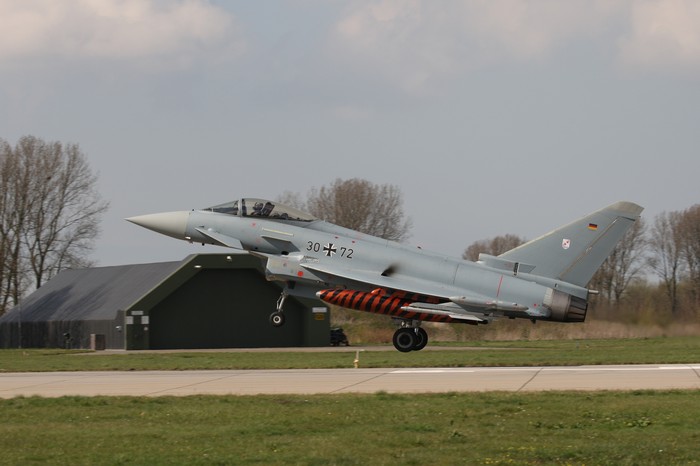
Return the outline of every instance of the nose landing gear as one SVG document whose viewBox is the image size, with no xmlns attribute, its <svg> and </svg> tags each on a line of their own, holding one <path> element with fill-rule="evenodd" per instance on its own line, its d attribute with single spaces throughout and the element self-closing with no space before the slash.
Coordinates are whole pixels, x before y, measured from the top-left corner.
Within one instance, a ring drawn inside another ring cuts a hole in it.
<svg viewBox="0 0 700 466">
<path fill-rule="evenodd" d="M 283 306 L 285 301 L 288 296 L 286 292 L 282 292 L 280 296 L 277 301 L 276 307 L 276 311 L 269 315 L 269 320 L 271 325 L 275 327 L 279 327 L 283 326 L 286 320 L 283 311 Z"/>
</svg>

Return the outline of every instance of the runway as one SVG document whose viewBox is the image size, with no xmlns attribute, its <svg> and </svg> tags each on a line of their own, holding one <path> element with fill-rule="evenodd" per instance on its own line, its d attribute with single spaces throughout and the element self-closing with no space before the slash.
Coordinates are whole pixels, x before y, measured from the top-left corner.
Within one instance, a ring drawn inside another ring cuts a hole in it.
<svg viewBox="0 0 700 466">
<path fill-rule="evenodd" d="M 649 389 L 700 389 L 700 364 L 665 365 L 579 366 L 572 367 L 444 368 L 312 369 L 306 370 L 246 370 L 90 372 L 10 373 L 0 374 L 0 398 L 23 396 L 57 397 L 64 396 L 177 396 L 202 395 L 310 394 L 374 393 L 380 391 L 392 393 L 482 392 L 487 391 L 525 392 L 555 390 L 626 390 Z"/>
</svg>

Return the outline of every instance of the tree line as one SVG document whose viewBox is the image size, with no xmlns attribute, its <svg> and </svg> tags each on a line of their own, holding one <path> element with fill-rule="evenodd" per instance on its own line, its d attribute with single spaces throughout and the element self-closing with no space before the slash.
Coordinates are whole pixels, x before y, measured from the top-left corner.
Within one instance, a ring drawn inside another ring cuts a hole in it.
<svg viewBox="0 0 700 466">
<path fill-rule="evenodd" d="M 656 305 L 665 306 L 671 316 L 691 318 L 697 316 L 700 306 L 700 203 L 684 210 L 664 212 L 656 216 L 650 224 L 642 217 L 629 229 L 596 273 L 589 284 L 589 288 L 599 293 L 593 301 L 595 307 L 609 311 L 615 309 L 624 311 L 627 296 L 634 294 L 637 300 L 643 295 Z M 493 255 L 499 255 L 526 242 L 525 238 L 510 234 L 474 242 L 466 248 L 462 258 L 477 261 L 479 253 L 483 252 Z"/>
<path fill-rule="evenodd" d="M 554 328 L 546 325 L 535 327 L 524 321 L 500 320 L 485 332 L 483 328 L 474 329 L 470 326 L 450 326 L 446 339 L 525 338 L 529 335 L 558 335 L 559 339 L 571 335 L 599 335 L 627 337 L 632 334 L 645 335 L 645 329 L 652 334 L 668 332 L 698 332 L 694 323 L 700 315 L 698 276 L 698 242 L 700 238 L 699 204 L 685 210 L 661 213 L 652 220 L 639 219 L 619 242 L 588 285 L 589 289 L 599 292 L 590 297 L 586 330 L 579 326 L 566 326 Z M 362 209 L 352 209 L 353 199 L 367 199 L 366 195 L 358 196 L 356 190 L 371 189 L 377 195 L 377 186 L 362 180 L 338 180 L 321 189 L 312 188 L 306 195 L 286 192 L 276 200 L 313 213 L 317 217 L 342 225 L 358 225 L 361 231 L 365 228 L 361 219 L 347 219 L 348 214 L 362 216 Z M 367 341 L 373 341 L 391 330 L 391 323 L 374 316 L 338 308 L 333 310 L 334 323 L 347 326 L 364 335 Z M 463 252 L 463 259 L 476 261 L 480 252 L 497 256 L 526 242 L 526 238 L 512 234 L 507 234 L 473 242 Z M 405 233 L 392 238 L 402 241 L 408 238 L 410 223 L 404 223 L 403 209 L 395 212 L 392 222 L 405 228 Z M 391 189 L 401 201 L 401 192 L 396 186 L 384 185 L 384 189 Z M 319 192 L 324 192 L 324 199 L 334 202 L 317 202 Z M 372 204 L 381 205 L 381 196 L 372 198 Z M 366 233 L 382 236 L 381 232 L 365 230 Z M 335 191 L 342 191 L 344 195 L 334 196 Z"/>
<path fill-rule="evenodd" d="M 591 301 L 594 308 L 607 311 L 624 311 L 629 301 L 644 299 L 658 306 L 666 308 L 673 317 L 695 317 L 700 309 L 700 203 L 682 211 L 662 212 L 650 223 L 641 217 L 626 233 L 589 283 L 589 288 L 599 293 Z M 402 195 L 398 187 L 391 185 L 375 185 L 365 180 L 355 179 L 346 180 L 338 179 L 327 186 L 311 189 L 305 197 L 297 193 L 286 192 L 278 200 L 308 211 L 319 218 L 369 234 L 397 241 L 408 239 L 411 223 L 404 215 Z M 473 242 L 464 250 L 463 259 L 476 261 L 480 252 L 496 256 L 527 242 L 524 238 L 511 233 Z"/>
<path fill-rule="evenodd" d="M 335 224 L 371 235 L 394 241 L 404 241 L 408 238 L 412 224 L 411 219 L 405 216 L 403 208 L 403 194 L 397 186 L 389 184 L 375 184 L 366 180 L 354 178 L 345 180 L 338 178 L 325 187 L 313 188 L 304 196 L 298 193 L 286 192 L 279 196 L 277 201 L 305 211 L 316 217 Z"/>
<path fill-rule="evenodd" d="M 33 288 L 37 288 L 65 268 L 90 266 L 89 255 L 99 231 L 100 216 L 108 209 L 108 203 L 102 200 L 96 189 L 97 177 L 90 168 L 85 155 L 76 144 L 65 144 L 47 141 L 31 136 L 24 136 L 13 146 L 0 138 L 0 315 L 19 303 L 22 297 Z"/>
<path fill-rule="evenodd" d="M 89 254 L 99 231 L 99 220 L 108 207 L 96 190 L 97 177 L 91 170 L 78 145 L 44 141 L 32 136 L 24 136 L 13 147 L 0 138 L 0 265 L 0 315 L 19 302 L 22 296 L 33 287 L 39 287 L 63 268 L 90 266 Z M 620 309 L 632 295 L 653 295 L 651 300 L 667 307 L 672 316 L 695 316 L 700 306 L 700 203 L 685 210 L 660 213 L 650 224 L 642 218 L 628 231 L 592 279 L 588 287 L 600 292 L 593 306 L 602 309 Z M 304 195 L 285 191 L 277 200 L 309 212 L 318 218 L 372 235 L 395 241 L 405 241 L 410 235 L 411 221 L 404 213 L 402 192 L 396 185 L 375 183 L 355 178 L 346 180 L 337 179 L 328 185 L 312 189 Z M 476 261 L 480 252 L 498 255 L 525 242 L 525 238 L 511 234 L 473 242 L 464 250 L 463 259 Z"/>
</svg>

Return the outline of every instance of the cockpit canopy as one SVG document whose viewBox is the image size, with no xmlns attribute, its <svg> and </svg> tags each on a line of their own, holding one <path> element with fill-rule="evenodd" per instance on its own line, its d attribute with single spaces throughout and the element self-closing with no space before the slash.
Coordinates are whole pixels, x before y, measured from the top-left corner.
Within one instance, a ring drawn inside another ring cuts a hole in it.
<svg viewBox="0 0 700 466">
<path fill-rule="evenodd" d="M 245 198 L 233 201 L 203 209 L 205 211 L 209 211 L 237 216 L 250 217 L 257 216 L 271 219 L 308 222 L 316 220 L 317 219 L 309 214 L 289 206 L 263 199 L 251 198 Z"/>
</svg>

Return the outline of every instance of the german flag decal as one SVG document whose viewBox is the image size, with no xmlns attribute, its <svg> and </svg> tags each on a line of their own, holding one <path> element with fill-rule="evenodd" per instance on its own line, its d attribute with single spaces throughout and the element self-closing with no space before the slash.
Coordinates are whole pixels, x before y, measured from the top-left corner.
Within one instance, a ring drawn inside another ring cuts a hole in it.
<svg viewBox="0 0 700 466">
<path fill-rule="evenodd" d="M 588 225 L 588 229 L 594 231 L 596 231 L 598 229 L 598 225 L 593 223 L 589 223 Z"/>
</svg>

